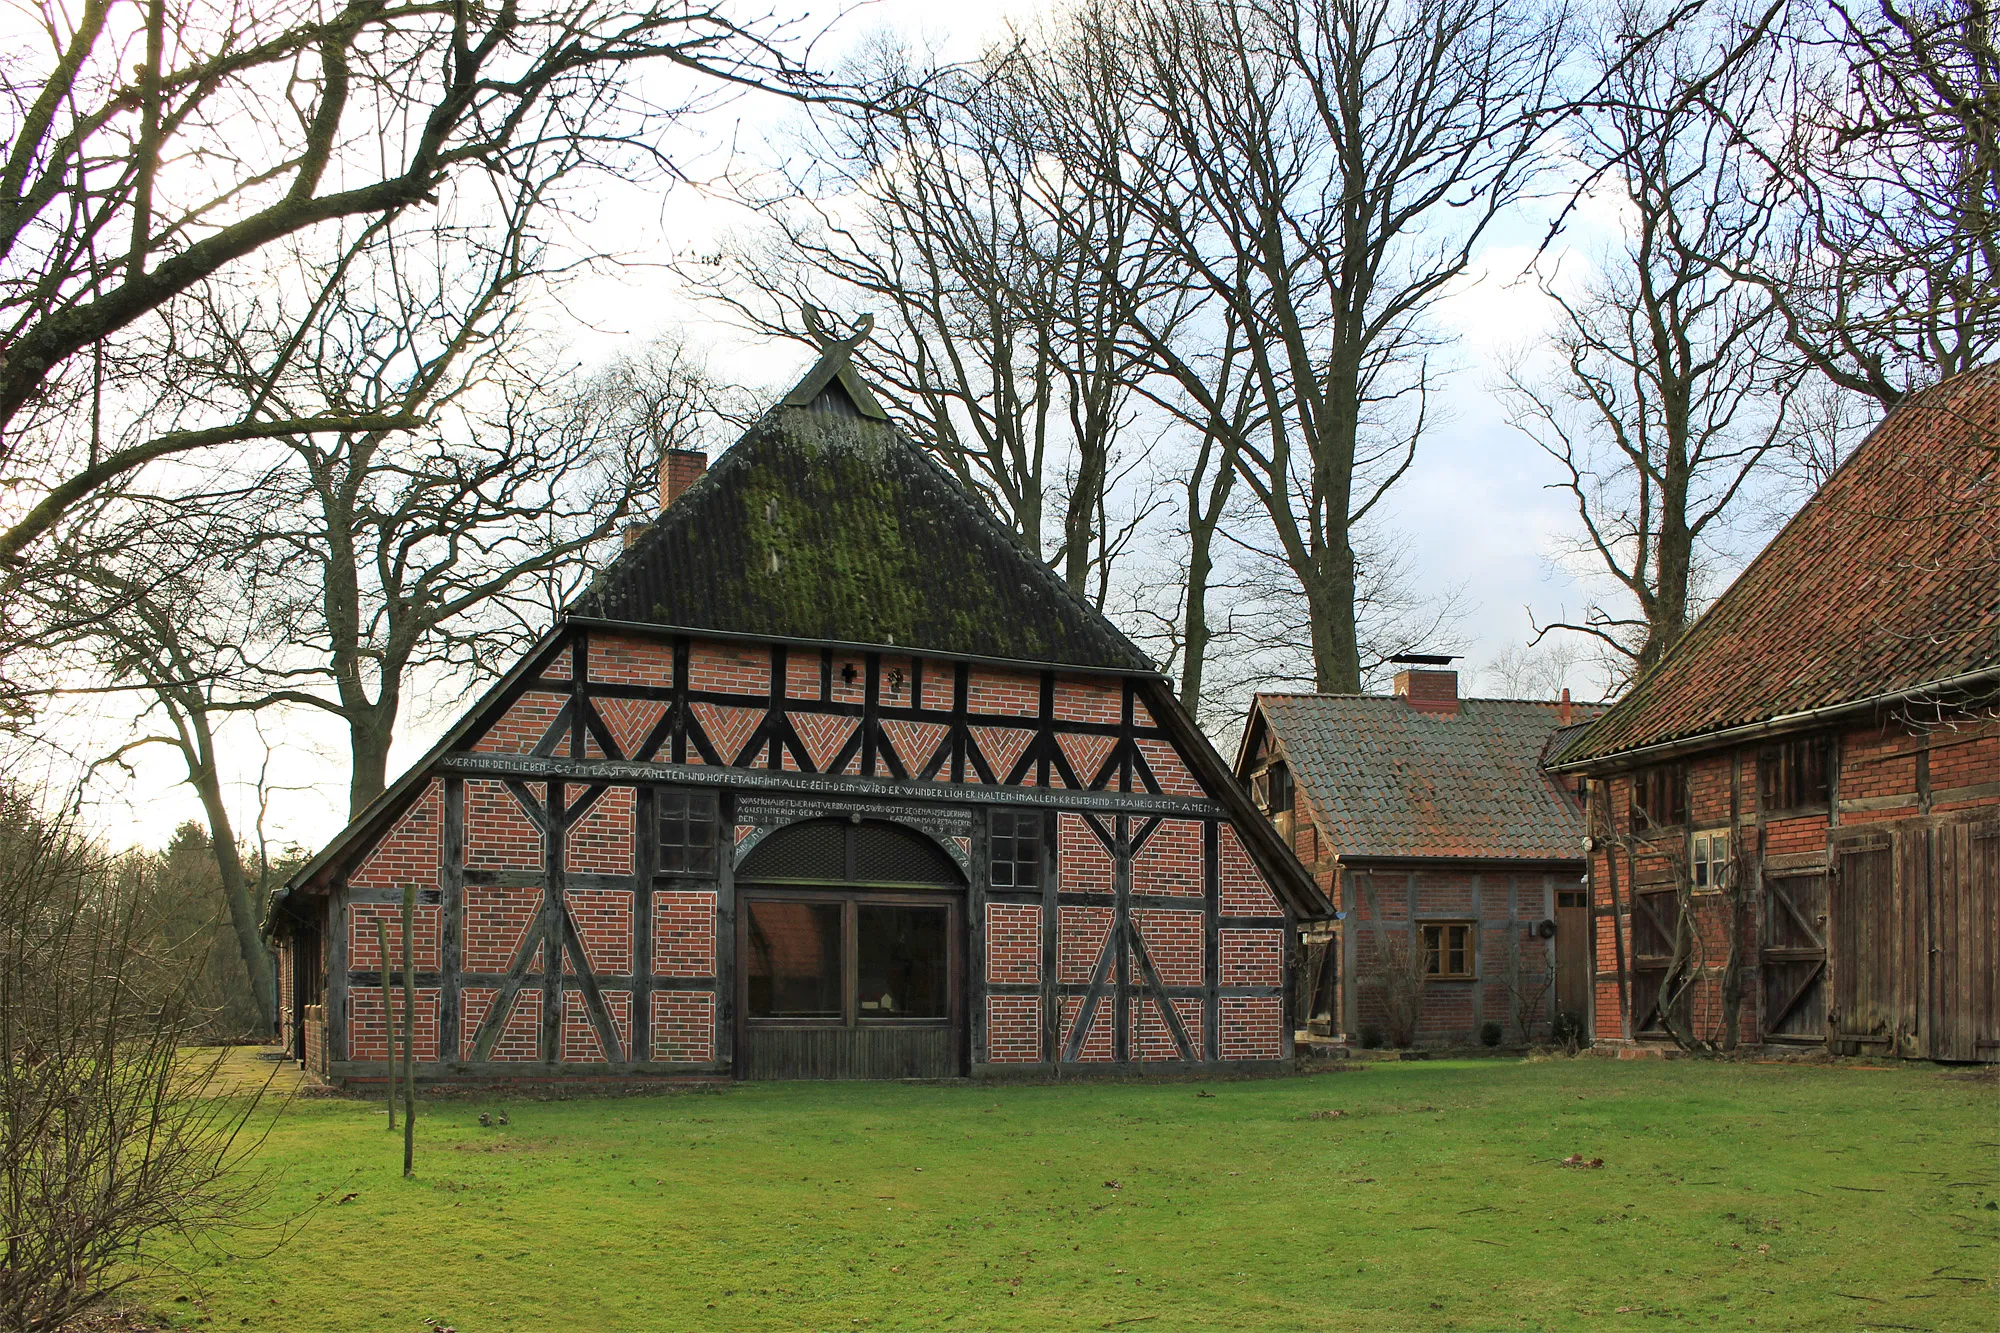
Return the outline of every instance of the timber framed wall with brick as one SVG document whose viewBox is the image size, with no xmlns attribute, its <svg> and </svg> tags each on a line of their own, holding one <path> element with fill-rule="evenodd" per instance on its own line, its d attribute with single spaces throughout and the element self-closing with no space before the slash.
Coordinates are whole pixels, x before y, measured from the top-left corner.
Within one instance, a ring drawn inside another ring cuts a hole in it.
<svg viewBox="0 0 2000 1333">
<path fill-rule="evenodd" d="M 328 928 L 324 1074 L 335 1081 L 382 1078 L 387 1054 L 376 921 L 385 923 L 392 971 L 402 954 L 397 904 L 405 883 L 419 887 L 414 944 L 418 1075 L 426 1080 L 721 1075 L 735 1071 L 736 864 L 778 827 L 827 815 L 895 821 L 931 837 L 963 873 L 969 1073 L 988 1074 L 1165 1065 L 1258 1066 L 1292 1055 L 1284 1000 L 1293 925 L 1218 803 L 1147 707 L 1148 680 L 877 651 L 755 642 L 570 624 L 489 697 L 383 817 L 381 831 L 346 846 L 319 893 L 296 893 L 283 912 Z M 687 875 L 662 867 L 654 831 L 663 794 L 693 791 L 717 797 L 718 854 L 712 871 Z M 989 815 L 996 810 L 1036 812 L 1044 833 L 1041 883 L 995 888 L 986 870 Z M 399 974 L 388 1018 L 401 1022 Z"/>
<path fill-rule="evenodd" d="M 1470 979 L 1438 978 L 1427 981 L 1416 1036 L 1417 1043 L 1474 1045 L 1484 1022 L 1501 1022 L 1506 1042 L 1544 1039 L 1554 1013 L 1555 942 L 1536 933 L 1539 925 L 1556 917 L 1557 892 L 1582 888 L 1581 864 L 1456 866 L 1427 863 L 1366 862 L 1343 866 L 1339 875 L 1343 944 L 1349 959 L 1344 1004 L 1353 1017 L 1346 1030 L 1351 1037 L 1368 1028 L 1387 1031 L 1379 951 L 1384 934 L 1410 936 L 1428 922 L 1471 922 L 1475 926 L 1473 975 Z"/>
<path fill-rule="evenodd" d="M 1989 711 L 1920 725 L 1893 718 L 1802 735 L 1830 746 L 1829 797 L 1813 809 L 1760 809 L 1759 762 L 1774 740 L 1697 752 L 1674 760 L 1686 776 L 1687 820 L 1667 827 L 1632 833 L 1633 771 L 1615 772 L 1591 781 L 1591 908 L 1598 919 L 1592 1034 L 1601 1042 L 1669 1040 L 1653 997 L 1664 976 L 1663 933 L 1675 925 L 1663 912 L 1692 866 L 1696 837 L 1727 834 L 1735 891 L 1693 891 L 1689 898 L 1694 952 L 1684 1022 L 1703 1040 L 1949 1060 L 2000 1061 L 2000 720 Z M 1736 961 L 1733 1033 L 1726 991 L 1732 942 Z"/>
</svg>

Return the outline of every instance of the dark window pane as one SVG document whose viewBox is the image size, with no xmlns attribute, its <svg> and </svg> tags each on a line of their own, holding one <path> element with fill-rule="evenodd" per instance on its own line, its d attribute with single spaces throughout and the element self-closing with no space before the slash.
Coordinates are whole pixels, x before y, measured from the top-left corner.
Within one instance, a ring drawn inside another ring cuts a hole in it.
<svg viewBox="0 0 2000 1333">
<path fill-rule="evenodd" d="M 713 874 L 716 867 L 716 843 L 717 799 L 713 793 L 695 793 L 683 791 L 661 791 L 657 799 L 659 838 L 659 869 L 665 873 Z"/>
<path fill-rule="evenodd" d="M 1041 814 L 994 810 L 990 816 L 989 831 L 989 883 L 996 888 L 1034 889 L 1040 883 Z"/>
<path fill-rule="evenodd" d="M 874 906 L 863 904 L 857 908 L 858 997 L 860 1018 L 943 1018 L 949 1016 L 948 908 L 913 906 Z"/>
<path fill-rule="evenodd" d="M 842 1001 L 842 904 L 836 903 L 766 901 L 748 901 L 748 957 L 746 961 L 749 1016 L 753 1017 L 840 1018 L 844 1013 Z"/>
<path fill-rule="evenodd" d="M 1441 968 L 1441 955 L 1442 931 L 1440 927 L 1429 926 L 1422 929 L 1423 940 L 1426 953 L 1426 973 L 1432 975 L 1439 975 Z"/>
</svg>

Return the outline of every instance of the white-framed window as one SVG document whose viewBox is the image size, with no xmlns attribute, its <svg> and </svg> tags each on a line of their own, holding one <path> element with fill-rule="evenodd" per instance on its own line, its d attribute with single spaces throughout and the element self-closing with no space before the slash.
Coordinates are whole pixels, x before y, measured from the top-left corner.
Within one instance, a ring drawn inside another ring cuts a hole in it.
<svg viewBox="0 0 2000 1333">
<path fill-rule="evenodd" d="M 1729 859 L 1729 833 L 1724 830 L 1695 833 L 1692 838 L 1691 885 L 1695 891 L 1719 891 L 1725 886 Z"/>
</svg>

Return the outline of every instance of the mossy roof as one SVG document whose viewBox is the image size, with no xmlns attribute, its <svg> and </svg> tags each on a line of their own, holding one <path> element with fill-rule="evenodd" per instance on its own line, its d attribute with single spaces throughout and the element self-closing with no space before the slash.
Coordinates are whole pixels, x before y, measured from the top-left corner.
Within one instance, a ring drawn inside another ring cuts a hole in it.
<svg viewBox="0 0 2000 1333">
<path fill-rule="evenodd" d="M 1154 672 L 1154 663 L 1022 545 L 982 505 L 882 413 L 846 361 L 844 348 L 824 356 L 787 399 L 767 412 L 570 605 L 571 617 L 792 640 L 879 645 L 914 651 L 1132 672 Z"/>
</svg>

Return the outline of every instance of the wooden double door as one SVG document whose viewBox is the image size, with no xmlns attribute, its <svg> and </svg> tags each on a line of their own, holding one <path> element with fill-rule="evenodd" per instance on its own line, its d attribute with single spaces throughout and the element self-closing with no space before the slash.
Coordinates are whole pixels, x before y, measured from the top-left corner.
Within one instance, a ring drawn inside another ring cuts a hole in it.
<svg viewBox="0 0 2000 1333">
<path fill-rule="evenodd" d="M 1831 991 L 1828 1035 L 1836 1051 L 1965 1062 L 2000 1060 L 2000 822 L 1908 825 L 1838 835 L 1828 870 Z"/>
</svg>

